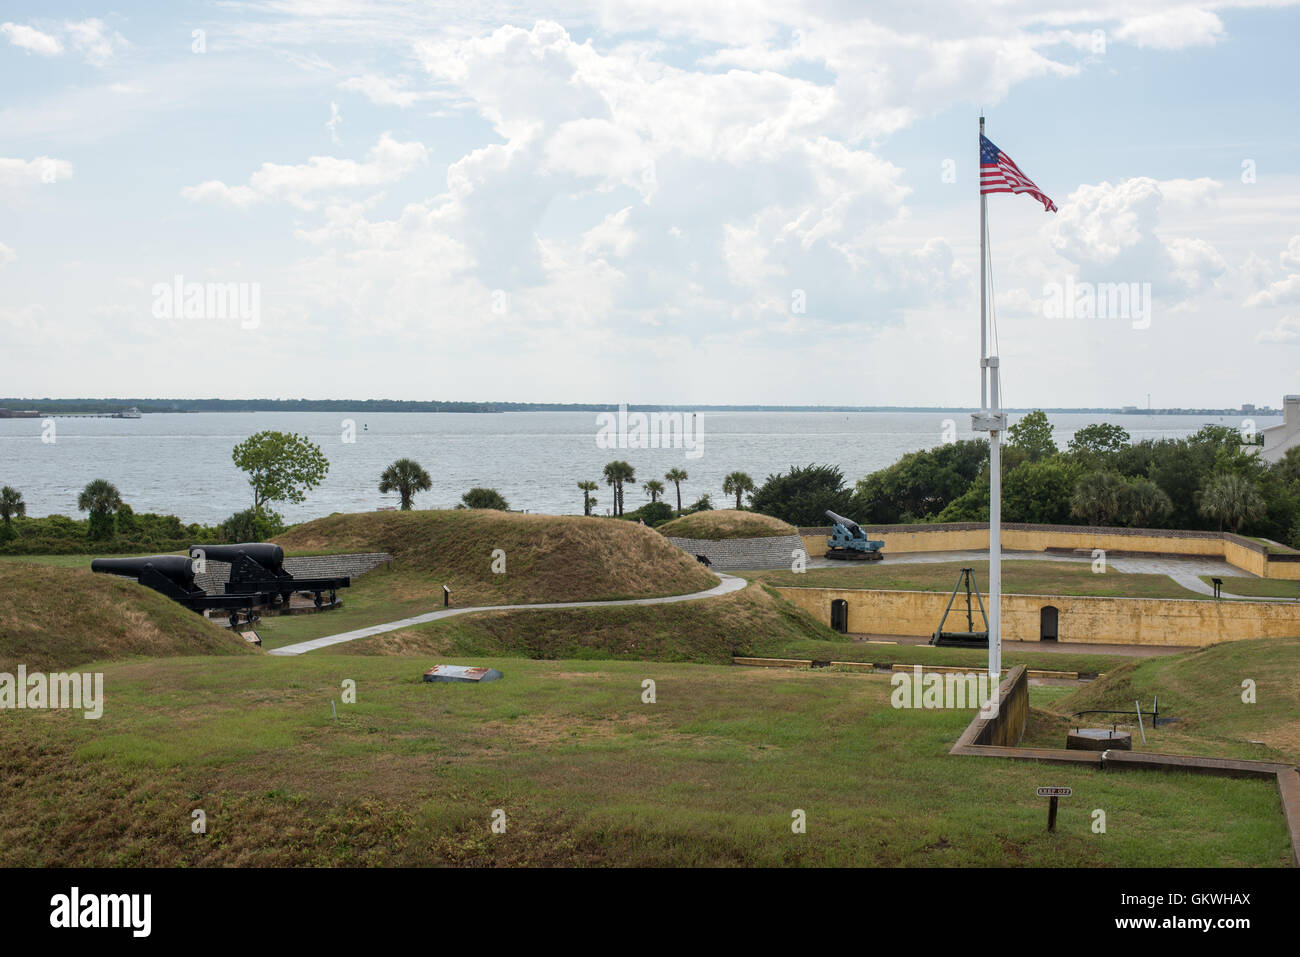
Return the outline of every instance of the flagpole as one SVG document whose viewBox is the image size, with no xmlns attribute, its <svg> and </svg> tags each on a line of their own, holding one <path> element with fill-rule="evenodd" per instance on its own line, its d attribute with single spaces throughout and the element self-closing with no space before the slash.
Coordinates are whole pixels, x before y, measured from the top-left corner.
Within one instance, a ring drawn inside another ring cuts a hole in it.
<svg viewBox="0 0 1300 957">
<path fill-rule="evenodd" d="M 981 389 L 980 410 L 983 412 L 988 410 L 987 389 L 987 350 L 986 281 L 987 276 L 985 239 L 986 235 L 987 196 L 981 188 L 980 197 L 980 318 L 980 367 Z M 979 118 L 980 147 L 982 147 L 985 120 L 982 114 Z"/>
<path fill-rule="evenodd" d="M 1005 427 L 1005 419 L 1000 402 L 999 357 L 989 355 L 987 328 L 987 196 L 981 183 L 980 204 L 980 294 L 981 400 L 980 413 L 972 418 L 974 431 L 988 431 L 990 448 L 989 569 L 989 647 L 988 670 L 996 688 L 1000 680 L 1001 666 L 1001 485 L 1000 436 Z M 980 149 L 982 154 L 984 130 L 984 116 L 979 117 Z"/>
</svg>

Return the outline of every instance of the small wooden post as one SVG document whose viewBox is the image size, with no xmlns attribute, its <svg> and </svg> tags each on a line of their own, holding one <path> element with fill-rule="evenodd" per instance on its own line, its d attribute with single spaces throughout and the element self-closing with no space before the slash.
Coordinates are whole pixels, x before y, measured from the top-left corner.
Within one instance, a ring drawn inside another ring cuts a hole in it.
<svg viewBox="0 0 1300 957">
<path fill-rule="evenodd" d="M 1067 797 L 1072 795 L 1072 788 L 1068 787 L 1039 787 L 1036 792 L 1038 797 L 1049 797 L 1048 832 L 1055 832 L 1059 801 L 1059 797 Z"/>
</svg>

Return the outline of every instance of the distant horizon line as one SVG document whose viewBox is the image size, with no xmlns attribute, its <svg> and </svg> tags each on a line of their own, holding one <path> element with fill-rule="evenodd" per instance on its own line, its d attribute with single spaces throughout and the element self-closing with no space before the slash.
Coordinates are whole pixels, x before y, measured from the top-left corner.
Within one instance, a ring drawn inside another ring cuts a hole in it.
<svg viewBox="0 0 1300 957">
<path fill-rule="evenodd" d="M 629 411 L 710 412 L 896 412 L 965 413 L 977 411 L 969 406 L 803 404 L 763 404 L 583 403 L 441 400 L 327 399 L 113 398 L 0 398 L 0 415 L 42 412 L 73 414 L 118 411 L 133 407 L 147 414 L 209 412 L 310 411 L 440 412 L 486 414 L 513 411 L 555 411 L 600 412 L 626 407 Z M 1128 407 L 1049 407 L 1029 405 L 1003 408 L 1008 412 L 1040 411 L 1061 414 L 1176 415 L 1282 415 L 1282 410 L 1269 407 L 1250 408 Z"/>
</svg>

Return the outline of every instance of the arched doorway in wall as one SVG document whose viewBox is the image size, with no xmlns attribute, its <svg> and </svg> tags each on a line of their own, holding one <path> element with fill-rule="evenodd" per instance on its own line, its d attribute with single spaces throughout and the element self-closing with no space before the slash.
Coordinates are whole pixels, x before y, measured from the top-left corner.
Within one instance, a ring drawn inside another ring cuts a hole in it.
<svg viewBox="0 0 1300 957">
<path fill-rule="evenodd" d="M 1040 611 L 1040 641 L 1057 641 L 1059 636 L 1058 625 L 1059 612 L 1055 606 L 1049 605 L 1042 607 Z"/>
<path fill-rule="evenodd" d="M 848 629 L 848 604 L 846 600 L 840 599 L 834 599 L 831 603 L 831 626 L 833 630 L 842 633 L 847 633 Z"/>
</svg>

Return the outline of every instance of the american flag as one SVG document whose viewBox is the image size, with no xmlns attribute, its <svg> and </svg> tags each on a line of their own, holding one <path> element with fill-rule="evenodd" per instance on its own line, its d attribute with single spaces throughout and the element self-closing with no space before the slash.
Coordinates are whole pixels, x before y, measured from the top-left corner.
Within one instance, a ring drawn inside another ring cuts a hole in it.
<svg viewBox="0 0 1300 957">
<path fill-rule="evenodd" d="M 981 179 L 980 188 L 981 194 L 1004 192 L 1021 194 L 1026 193 L 1043 203 L 1046 212 L 1057 212 L 1057 207 L 1018 167 L 1011 159 L 986 137 L 980 134 L 980 167 Z"/>
</svg>

